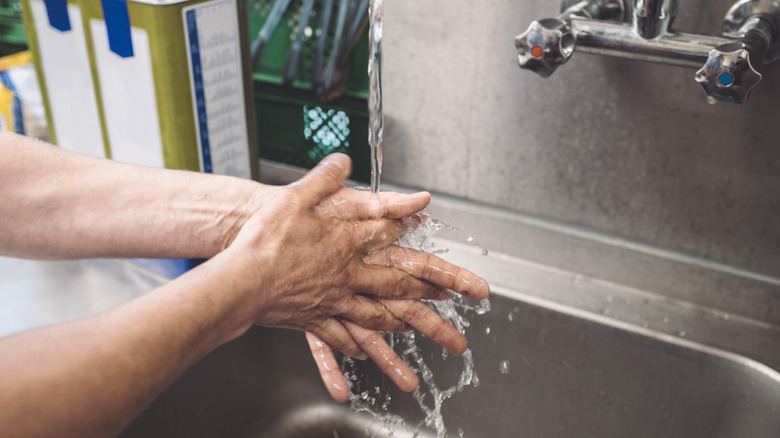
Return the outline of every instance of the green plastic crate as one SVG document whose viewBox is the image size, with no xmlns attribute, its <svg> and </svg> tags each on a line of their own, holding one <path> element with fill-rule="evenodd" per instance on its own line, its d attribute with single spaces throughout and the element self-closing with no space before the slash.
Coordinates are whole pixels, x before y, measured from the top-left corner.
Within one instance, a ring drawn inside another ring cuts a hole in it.
<svg viewBox="0 0 780 438">
<path fill-rule="evenodd" d="M 256 124 L 260 157 L 300 167 L 311 168 L 328 153 L 341 152 L 350 155 L 353 160 L 353 179 L 366 183 L 370 182 L 370 152 L 368 144 L 368 114 L 367 109 L 368 87 L 367 65 L 368 61 L 368 30 L 364 29 L 347 63 L 348 69 L 343 84 L 341 96 L 324 104 L 312 89 L 311 76 L 319 36 L 323 1 L 316 1 L 309 22 L 309 36 L 304 39 L 297 77 L 290 87 L 283 85 L 283 74 L 288 53 L 292 47 L 304 1 L 292 1 L 269 40 L 254 74 Z M 248 9 L 250 40 L 257 36 L 274 4 L 274 0 L 250 0 Z M 335 32 L 335 16 L 339 1 L 334 1 L 331 25 L 326 46 L 326 60 L 329 56 Z"/>
<path fill-rule="evenodd" d="M 17 53 L 27 49 L 27 41 L 21 15 L 21 6 L 18 0 L 0 0 L 0 56 Z"/>
</svg>

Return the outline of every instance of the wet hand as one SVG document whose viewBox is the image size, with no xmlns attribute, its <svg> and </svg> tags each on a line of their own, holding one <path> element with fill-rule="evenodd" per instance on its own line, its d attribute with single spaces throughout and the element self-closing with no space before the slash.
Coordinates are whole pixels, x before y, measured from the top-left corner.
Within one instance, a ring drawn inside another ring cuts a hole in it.
<svg viewBox="0 0 780 438">
<path fill-rule="evenodd" d="M 300 180 L 278 191 L 260 207 L 244 225 L 228 249 L 219 255 L 237 266 L 236 271 L 247 274 L 230 280 L 242 296 L 248 318 L 258 325 L 290 328 L 311 332 L 330 345 L 351 356 L 362 356 L 363 352 L 341 321 L 349 321 L 367 329 L 387 331 L 407 330 L 408 326 L 378 301 L 369 297 L 393 299 L 444 299 L 450 296 L 449 288 L 464 289 L 455 284 L 461 276 L 442 276 L 416 264 L 416 255 L 401 269 L 396 267 L 398 249 L 392 244 L 404 230 L 404 218 L 416 213 L 425 207 L 430 199 L 427 193 L 412 195 L 388 195 L 376 198 L 367 192 L 346 191 L 342 186 L 350 171 L 349 157 L 337 154 L 327 158 Z"/>
<path fill-rule="evenodd" d="M 436 312 L 418 300 L 382 300 L 381 302 L 396 316 L 443 346 L 454 355 L 461 355 L 467 348 L 467 339 Z M 377 331 L 364 328 L 348 321 L 343 321 L 344 325 L 360 347 L 397 386 L 404 391 L 409 392 L 420 386 L 418 377 L 387 343 L 383 335 Z M 324 384 L 332 398 L 340 403 L 348 400 L 350 391 L 333 352 L 330 346 L 311 333 L 306 333 L 306 338 Z"/>
<path fill-rule="evenodd" d="M 489 286 L 484 280 L 470 272 L 432 255 L 393 244 L 363 256 L 363 261 L 369 264 L 397 269 L 424 281 L 475 299 L 485 299 L 489 293 Z M 426 194 L 419 194 L 414 197 L 386 191 L 375 196 L 369 192 L 342 188 L 320 202 L 315 209 L 322 214 L 347 220 L 378 218 L 404 219 L 408 220 L 424 208 L 431 198 Z M 453 354 L 460 355 L 467 347 L 466 338 L 428 306 L 418 300 L 394 300 L 380 299 L 381 303 L 397 318 L 415 328 L 442 345 Z M 419 384 L 419 379 L 385 341 L 383 336 L 375 330 L 368 329 L 347 320 L 341 321 L 360 348 L 404 391 L 413 391 Z M 307 333 L 306 337 L 325 386 L 334 399 L 342 402 L 348 400 L 349 390 L 330 346 L 312 333 Z"/>
</svg>

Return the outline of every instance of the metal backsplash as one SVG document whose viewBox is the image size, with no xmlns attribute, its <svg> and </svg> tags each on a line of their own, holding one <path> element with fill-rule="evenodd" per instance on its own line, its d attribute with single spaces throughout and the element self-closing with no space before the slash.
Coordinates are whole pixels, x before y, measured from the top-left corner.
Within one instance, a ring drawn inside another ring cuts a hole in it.
<svg viewBox="0 0 780 438">
<path fill-rule="evenodd" d="M 722 263 L 750 271 L 780 278 L 780 63 L 763 68 L 764 79 L 745 106 L 731 104 L 709 105 L 694 77 L 695 70 L 576 53 L 569 63 L 546 80 L 518 68 L 513 39 L 533 20 L 558 13 L 559 2 L 542 0 L 395 0 L 386 4 L 385 49 L 385 182 L 421 188 Z M 716 35 L 733 0 L 682 0 L 674 29 Z M 468 230 L 477 237 L 480 230 Z"/>
</svg>

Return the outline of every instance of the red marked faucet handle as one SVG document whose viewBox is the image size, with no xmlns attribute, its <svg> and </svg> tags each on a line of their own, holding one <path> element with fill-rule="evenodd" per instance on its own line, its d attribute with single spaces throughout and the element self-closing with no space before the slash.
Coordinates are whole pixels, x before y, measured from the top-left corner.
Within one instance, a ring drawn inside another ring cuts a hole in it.
<svg viewBox="0 0 780 438">
<path fill-rule="evenodd" d="M 707 95 L 708 102 L 712 104 L 723 102 L 731 102 L 744 104 L 748 98 L 751 91 L 762 79 L 762 75 L 754 69 L 751 63 L 750 54 L 744 43 L 736 42 L 718 46 L 710 52 L 707 62 L 696 74 L 695 78 L 703 87 Z"/>
<path fill-rule="evenodd" d="M 551 18 L 532 22 L 527 31 L 515 38 L 515 45 L 517 49 L 519 62 L 521 68 L 533 71 L 543 77 L 549 77 L 557 67 L 566 63 L 574 52 L 576 38 L 566 21 L 559 19 Z"/>
</svg>

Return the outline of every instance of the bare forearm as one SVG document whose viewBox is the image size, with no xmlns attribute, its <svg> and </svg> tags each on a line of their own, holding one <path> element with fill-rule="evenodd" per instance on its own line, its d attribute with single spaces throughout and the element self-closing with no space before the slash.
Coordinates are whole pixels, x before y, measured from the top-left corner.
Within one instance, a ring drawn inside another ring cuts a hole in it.
<svg viewBox="0 0 780 438">
<path fill-rule="evenodd" d="M 242 333 L 251 325 L 250 316 L 234 293 L 237 285 L 231 283 L 231 267 L 217 259 L 138 299 L 98 317 L 25 333 L 0 340 L 0 429 L 0 437 L 70 437 L 106 437 L 116 435 L 166 387 L 188 367 L 215 348 Z"/>
<path fill-rule="evenodd" d="M 57 259 L 99 257 L 210 257 L 224 248 L 246 219 L 274 189 L 254 182 L 235 178 L 180 171 L 144 168 L 75 154 L 32 139 L 11 134 L 0 134 L 0 254 L 37 259 Z"/>
</svg>

